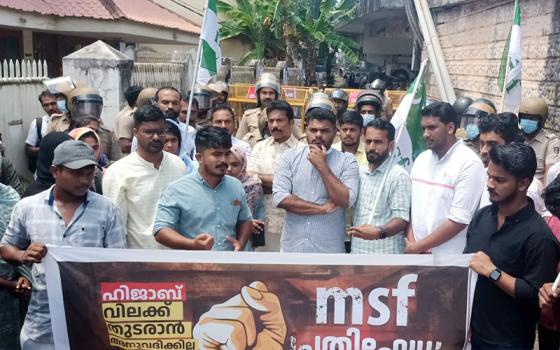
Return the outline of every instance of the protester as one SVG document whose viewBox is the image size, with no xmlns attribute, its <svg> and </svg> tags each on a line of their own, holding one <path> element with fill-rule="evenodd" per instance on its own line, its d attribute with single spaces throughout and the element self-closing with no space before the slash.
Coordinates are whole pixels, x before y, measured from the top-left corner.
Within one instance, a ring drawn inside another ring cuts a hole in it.
<svg viewBox="0 0 560 350">
<path fill-rule="evenodd" d="M 241 118 L 237 132 L 236 137 L 248 143 L 253 147 L 259 141 L 268 136 L 267 119 L 266 109 L 272 101 L 278 100 L 281 95 L 281 89 L 280 84 L 276 76 L 270 73 L 263 73 L 255 85 L 257 102 L 257 108 L 246 110 Z M 301 131 L 297 128 L 291 128 L 294 135 L 298 141 L 301 137 Z"/>
<path fill-rule="evenodd" d="M 246 142 L 241 140 L 234 136 L 235 130 L 235 117 L 233 109 L 229 105 L 224 104 L 220 105 L 217 105 L 211 109 L 211 120 L 212 126 L 217 127 L 223 128 L 231 135 L 232 141 L 232 146 L 243 150 L 247 159 L 250 157 L 252 149 L 250 144 Z"/>
<path fill-rule="evenodd" d="M 478 208 L 482 189 L 484 185 L 484 172 L 483 165 L 479 157 L 454 136 L 458 123 L 456 113 L 450 104 L 442 102 L 434 102 L 423 109 L 421 123 L 424 139 L 428 149 L 417 156 L 411 171 L 412 188 L 411 201 L 411 221 L 407 231 L 406 246 L 405 253 L 422 253 L 427 252 L 453 254 L 460 254 L 465 247 L 466 229 L 474 213 Z"/>
<path fill-rule="evenodd" d="M 54 151 L 58 145 L 67 140 L 71 140 L 71 137 L 65 132 L 49 132 L 41 142 L 37 160 L 37 164 L 36 177 L 33 183 L 30 184 L 26 189 L 22 197 L 32 196 L 48 189 L 56 182 L 50 170 L 54 156 Z"/>
<path fill-rule="evenodd" d="M 336 134 L 336 117 L 333 112 L 322 108 L 314 108 L 306 116 L 308 123 L 306 131 L 308 147 L 288 150 L 281 156 L 273 182 L 273 201 L 276 206 L 286 210 L 281 242 L 283 252 L 308 252 L 341 253 L 345 251 L 344 239 L 345 235 L 345 219 L 344 210 L 351 207 L 356 200 L 359 182 L 358 164 L 353 155 L 332 149 L 331 146 Z"/>
<path fill-rule="evenodd" d="M 180 155 L 180 148 L 182 141 L 182 136 L 179 127 L 179 123 L 171 119 L 165 119 L 166 127 L 166 133 L 164 145 L 163 150 L 172 154 L 179 156 L 186 166 L 187 172 L 189 174 L 198 167 L 196 160 L 193 161 L 188 155 L 184 154 Z"/>
<path fill-rule="evenodd" d="M 407 172 L 391 156 L 395 146 L 395 127 L 389 122 L 382 119 L 375 119 L 366 126 L 365 139 L 368 167 L 360 167 L 360 184 L 357 202 L 354 211 L 353 226 L 350 231 L 352 237 L 351 252 L 361 254 L 403 254 L 405 249 L 404 233 L 409 221 L 411 182 Z"/>
<path fill-rule="evenodd" d="M 544 130 L 548 115 L 548 106 L 542 98 L 536 97 L 529 97 L 521 101 L 518 109 L 519 125 L 525 139 L 525 142 L 531 146 L 535 152 L 537 157 L 537 166 L 536 177 L 546 186 L 546 174 L 551 166 L 560 161 L 560 139 L 555 135 Z"/>
<path fill-rule="evenodd" d="M 22 350 L 47 349 L 54 349 L 53 339 L 44 271 L 39 265 L 47 252 L 46 244 L 87 247 L 126 248 L 126 244 L 117 208 L 107 199 L 88 190 L 93 179 L 96 163 L 94 151 L 86 144 L 81 141 L 70 140 L 62 143 L 55 150 L 51 170 L 56 183 L 53 187 L 34 196 L 23 199 L 15 207 L 5 234 L 0 243 L 0 253 L 3 259 L 12 265 L 33 264 L 32 270 L 33 280 L 31 299 L 24 325 L 20 337 Z"/>
<path fill-rule="evenodd" d="M 140 93 L 142 90 L 142 86 L 130 86 L 125 90 L 124 95 L 127 102 L 127 105 L 118 113 L 116 123 L 115 133 L 123 155 L 129 154 L 131 151 L 131 145 L 133 137 L 133 126 L 134 128 L 133 114 L 136 108 L 136 102 Z"/>
<path fill-rule="evenodd" d="M 515 142 L 524 142 L 518 126 L 517 118 L 515 114 L 506 112 L 495 115 L 489 115 L 481 117 L 478 123 L 480 131 L 479 143 L 480 145 L 480 156 L 485 167 L 488 168 L 490 150 L 496 145 L 507 144 Z M 543 187 L 540 181 L 535 176 L 528 189 L 527 194 L 533 201 L 536 210 L 540 215 L 544 215 L 546 210 L 542 196 Z M 479 206 L 481 208 L 491 204 L 487 188 L 484 185 Z M 485 182 L 487 181 L 487 176 L 484 176 Z"/>
<path fill-rule="evenodd" d="M 541 309 L 541 316 L 538 329 L 539 343 L 539 350 L 558 350 L 560 347 L 560 302 L 558 302 L 560 293 L 558 289 L 552 290 L 552 282 L 543 284 L 539 291 L 539 302 Z M 546 208 L 552 215 L 545 219 L 548 226 L 557 240 L 560 240 L 560 179 L 555 179 L 549 183 L 543 195 Z M 560 264 L 556 271 L 560 273 Z"/>
<path fill-rule="evenodd" d="M 196 158 L 199 163 L 198 171 L 179 179 L 168 186 L 161 196 L 153 229 L 156 241 L 172 249 L 201 250 L 239 251 L 244 249 L 251 236 L 252 228 L 252 219 L 242 184 L 236 179 L 226 174 L 228 168 L 227 159 L 231 146 L 231 136 L 222 128 L 206 127 L 199 130 L 196 137 Z"/>
<path fill-rule="evenodd" d="M 11 187 L 16 190 L 18 194 L 23 194 L 23 186 L 20 180 L 15 168 L 13 164 L 9 159 L 4 157 L 5 156 L 0 155 L 0 183 Z"/>
<path fill-rule="evenodd" d="M 192 99 L 191 112 L 190 117 L 188 123 L 189 126 L 196 130 L 198 129 L 197 125 L 198 119 L 198 101 L 194 98 Z M 179 121 L 182 123 L 186 123 L 188 114 L 188 108 L 189 94 L 181 102 L 181 109 L 179 117 Z"/>
<path fill-rule="evenodd" d="M 355 156 L 359 166 L 367 166 L 368 162 L 364 144 L 362 140 L 364 126 L 363 117 L 358 113 L 354 111 L 345 111 L 339 119 L 340 141 L 332 145 L 332 148 L 340 151 L 353 154 Z"/>
<path fill-rule="evenodd" d="M 382 98 L 377 92 L 370 90 L 366 90 L 361 92 L 358 96 L 356 101 L 355 108 L 356 112 L 361 114 L 364 122 L 364 126 L 368 124 L 374 119 L 382 117 L 382 104 L 383 106 Z"/>
<path fill-rule="evenodd" d="M 18 272 L 16 268 L 8 264 L 0 258 L 0 340 L 0 350 L 5 350 L 20 349 L 19 336 L 25 315 L 25 307 L 31 291 L 29 280 Z M 9 223 L 12 210 L 20 198 L 18 194 L 12 187 L 0 184 L 0 241 L 3 236 L 7 225 Z"/>
<path fill-rule="evenodd" d="M 274 175 L 276 171 L 279 160 L 282 154 L 289 149 L 305 147 L 305 144 L 297 140 L 293 135 L 292 130 L 294 127 L 294 112 L 291 106 L 286 101 L 273 101 L 266 109 L 268 121 L 268 129 L 271 137 L 261 141 L 257 142 L 252 151 L 248 162 L 247 171 L 249 175 L 257 175 L 261 181 L 264 193 L 265 211 L 266 212 L 264 229 L 266 234 L 265 246 L 256 248 L 257 251 L 262 251 L 279 252 L 283 221 L 285 216 L 285 211 L 276 207 L 273 203 L 273 199 L 272 192 Z"/>
<path fill-rule="evenodd" d="M 487 185 L 492 205 L 479 210 L 469 225 L 465 253 L 475 253 L 469 265 L 478 275 L 473 304 L 471 320 L 471 340 L 473 350 L 484 349 L 533 349 L 535 337 L 535 328 L 539 317 L 538 300 L 538 288 L 546 282 L 553 280 L 560 255 L 558 243 L 542 218 L 535 212 L 532 201 L 525 195 L 536 170 L 536 155 L 529 145 L 517 143 L 503 145 L 497 145 L 489 152 L 488 179 Z"/>
<path fill-rule="evenodd" d="M 104 195 L 110 199 L 120 210 L 127 237 L 128 247 L 133 248 L 155 249 L 162 248 L 155 240 L 152 234 L 152 229 L 157 207 L 157 202 L 162 192 L 169 184 L 182 176 L 187 174 L 187 170 L 182 160 L 174 154 L 163 151 L 166 130 L 165 117 L 162 111 L 156 106 L 144 106 L 137 109 L 134 115 L 134 132 L 138 145 L 138 150 L 111 165 L 106 171 L 103 177 L 103 187 Z"/>
<path fill-rule="evenodd" d="M 39 146 L 42 139 L 47 133 L 49 123 L 52 115 L 61 112 L 58 107 L 58 103 L 57 96 L 47 90 L 41 92 L 38 98 L 41 105 L 46 114 L 44 116 L 33 119 L 30 125 L 25 143 L 25 152 L 28 159 L 28 167 L 31 172 L 34 173 L 36 169 L 37 156 L 39 151 Z"/>
<path fill-rule="evenodd" d="M 99 137 L 95 131 L 89 128 L 84 127 L 72 130 L 69 134 L 74 140 L 79 140 L 84 142 L 90 146 L 94 150 L 95 156 L 97 163 L 94 176 L 94 179 L 91 186 L 90 185 L 90 190 L 99 194 L 103 194 L 102 189 L 102 177 L 104 169 L 100 163 L 101 158 L 104 155 L 101 149 L 100 141 Z"/>
<path fill-rule="evenodd" d="M 247 198 L 247 203 L 253 217 L 252 224 L 252 228 L 253 238 L 256 235 L 264 234 L 264 221 L 265 217 L 264 194 L 261 181 L 257 175 L 249 175 L 247 172 L 247 160 L 245 151 L 232 145 L 231 151 L 227 157 L 228 169 L 226 173 L 228 175 L 236 178 L 241 181 Z M 251 239 L 251 242 L 247 243 L 245 250 L 251 250 L 251 244 L 254 243 Z M 258 241 L 262 243 L 262 239 Z"/>
</svg>

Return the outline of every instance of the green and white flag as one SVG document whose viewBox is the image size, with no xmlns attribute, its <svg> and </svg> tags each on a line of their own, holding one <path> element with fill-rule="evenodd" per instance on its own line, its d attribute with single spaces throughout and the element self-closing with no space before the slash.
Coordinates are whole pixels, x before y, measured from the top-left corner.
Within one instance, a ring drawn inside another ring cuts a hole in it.
<svg viewBox="0 0 560 350">
<path fill-rule="evenodd" d="M 521 101 L 522 52 L 521 43 L 521 17 L 519 1 L 515 0 L 515 4 L 513 24 L 510 31 L 504 50 L 502 57 L 498 79 L 498 85 L 503 93 L 502 112 L 515 112 Z"/>
<path fill-rule="evenodd" d="M 426 149 L 421 126 L 421 110 L 425 107 L 426 99 L 426 93 L 424 79 L 425 69 L 427 65 L 427 61 L 423 61 L 419 73 L 415 80 L 403 98 L 391 120 L 391 122 L 395 128 L 395 161 L 409 172 L 412 167 L 413 161 L 420 153 Z"/>
<path fill-rule="evenodd" d="M 216 75 L 221 63 L 221 50 L 219 46 L 219 33 L 217 11 L 217 0 L 208 0 L 207 6 L 205 10 L 203 21 L 203 26 L 201 34 L 201 54 L 200 65 L 196 80 L 200 85 L 206 85 L 212 77 Z"/>
</svg>

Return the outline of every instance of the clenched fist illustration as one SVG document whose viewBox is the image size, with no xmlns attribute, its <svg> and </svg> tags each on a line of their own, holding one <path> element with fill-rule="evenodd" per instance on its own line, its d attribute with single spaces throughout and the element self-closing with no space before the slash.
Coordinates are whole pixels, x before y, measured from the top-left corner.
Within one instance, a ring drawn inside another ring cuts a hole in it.
<svg viewBox="0 0 560 350">
<path fill-rule="evenodd" d="M 210 310 L 201 316 L 193 331 L 193 336 L 198 342 L 200 350 L 225 349 L 230 350 L 243 350 L 250 348 L 257 350 L 278 350 L 283 348 L 287 330 L 280 303 L 278 297 L 269 291 L 264 283 L 257 281 L 242 288 L 240 293 L 223 303 L 212 306 Z"/>
</svg>

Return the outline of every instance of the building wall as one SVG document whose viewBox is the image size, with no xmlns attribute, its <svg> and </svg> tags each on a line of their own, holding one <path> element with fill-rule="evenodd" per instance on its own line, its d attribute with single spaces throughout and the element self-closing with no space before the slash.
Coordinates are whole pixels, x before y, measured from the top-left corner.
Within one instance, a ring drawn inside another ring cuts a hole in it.
<svg viewBox="0 0 560 350">
<path fill-rule="evenodd" d="M 473 1 L 447 0 L 434 0 L 429 1 L 447 66 L 457 96 L 464 95 L 474 98 L 485 96 L 493 100 L 500 110 L 501 92 L 497 84 L 500 61 L 513 17 L 514 0 L 479 0 Z M 523 60 L 522 88 L 524 96 L 542 96 L 550 106 L 549 128 L 560 130 L 560 41 L 560 2 L 555 0 L 521 0 L 521 21 Z M 428 96 L 439 98 L 439 93 L 434 76 L 429 73 L 427 79 Z M 424 49 L 423 56 L 429 57 Z"/>
</svg>

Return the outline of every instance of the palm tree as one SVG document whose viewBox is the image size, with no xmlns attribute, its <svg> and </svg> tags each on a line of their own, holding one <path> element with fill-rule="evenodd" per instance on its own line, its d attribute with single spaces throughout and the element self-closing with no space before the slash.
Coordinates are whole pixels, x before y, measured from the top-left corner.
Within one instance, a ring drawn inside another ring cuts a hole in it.
<svg viewBox="0 0 560 350">
<path fill-rule="evenodd" d="M 221 23 L 220 34 L 220 39 L 239 38 L 252 44 L 252 48 L 241 60 L 240 64 L 244 64 L 252 59 L 262 59 L 266 57 L 276 57 L 283 54 L 284 50 L 281 39 L 277 36 L 278 32 L 275 27 L 277 24 L 278 5 L 283 1 L 279 0 L 236 0 L 236 5 L 231 5 L 221 0 L 218 0 L 218 12 L 225 14 L 227 19 Z"/>
</svg>

